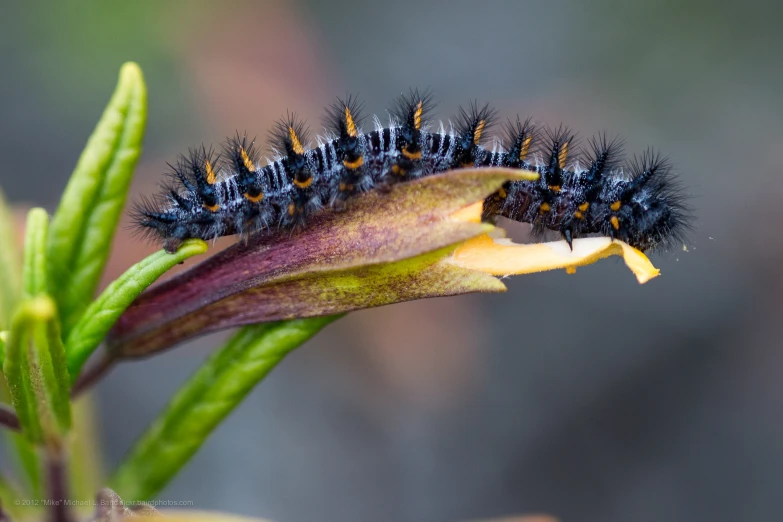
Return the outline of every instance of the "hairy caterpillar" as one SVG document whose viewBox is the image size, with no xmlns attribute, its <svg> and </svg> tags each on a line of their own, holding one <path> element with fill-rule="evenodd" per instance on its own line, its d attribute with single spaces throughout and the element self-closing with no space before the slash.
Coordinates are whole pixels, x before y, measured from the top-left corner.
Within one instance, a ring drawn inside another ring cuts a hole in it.
<svg viewBox="0 0 783 522">
<path fill-rule="evenodd" d="M 329 137 L 319 139 L 316 147 L 308 149 L 309 131 L 293 113 L 277 123 L 272 133 L 272 146 L 278 158 L 262 167 L 254 142 L 240 136 L 228 139 L 220 155 L 202 146 L 181 157 L 171 168 L 173 182 L 159 198 L 138 202 L 134 214 L 139 229 L 162 239 L 167 250 L 173 250 L 186 238 L 210 239 L 231 234 L 251 235 L 274 227 L 291 228 L 307 225 L 308 217 L 326 208 L 341 208 L 356 194 L 439 172 L 468 167 L 498 166 L 538 171 L 540 180 L 510 182 L 484 201 L 484 220 L 502 216 L 532 225 L 535 232 L 556 231 L 570 244 L 574 238 L 594 234 L 620 239 L 643 251 L 671 245 L 680 240 L 687 226 L 684 199 L 665 159 L 650 150 L 622 166 L 621 142 L 601 136 L 592 138 L 586 151 L 575 151 L 575 136 L 566 128 L 536 130 L 529 121 L 511 120 L 505 125 L 505 138 L 491 150 L 481 145 L 497 116 L 490 107 L 471 103 L 446 130 L 442 123 L 437 131 L 429 129 L 426 121 L 433 104 L 429 93 L 414 90 L 400 97 L 391 111 L 391 124 L 384 128 L 376 118 L 373 132 L 361 131 L 362 107 L 355 97 L 337 100 L 329 110 L 326 125 Z"/>
</svg>

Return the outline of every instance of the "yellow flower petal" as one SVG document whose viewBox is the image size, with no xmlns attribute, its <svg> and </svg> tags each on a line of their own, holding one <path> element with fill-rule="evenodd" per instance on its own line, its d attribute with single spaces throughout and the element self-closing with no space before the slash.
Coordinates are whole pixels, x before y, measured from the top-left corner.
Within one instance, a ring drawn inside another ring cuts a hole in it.
<svg viewBox="0 0 783 522">
<path fill-rule="evenodd" d="M 480 223 L 483 209 L 483 201 L 479 201 L 461 209 L 455 212 L 449 216 L 451 220 L 472 223 Z"/>
<path fill-rule="evenodd" d="M 659 271 L 642 252 L 623 242 L 604 237 L 581 238 L 573 241 L 573 252 L 565 241 L 559 241 L 535 244 L 516 244 L 506 238 L 491 238 L 486 233 L 466 241 L 457 247 L 453 255 L 444 261 L 469 269 L 476 270 L 498 276 L 502 276 L 531 273 L 557 269 L 566 269 L 568 273 L 574 273 L 577 267 L 593 263 L 600 259 L 614 255 L 622 256 L 626 264 L 636 276 L 638 281 L 642 284 L 659 275 Z"/>
</svg>

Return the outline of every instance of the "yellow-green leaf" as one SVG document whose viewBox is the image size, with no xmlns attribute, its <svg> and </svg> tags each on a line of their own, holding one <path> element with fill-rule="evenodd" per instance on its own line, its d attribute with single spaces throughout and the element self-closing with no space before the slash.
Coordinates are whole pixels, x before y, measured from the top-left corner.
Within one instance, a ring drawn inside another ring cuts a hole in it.
<svg viewBox="0 0 783 522">
<path fill-rule="evenodd" d="M 136 444 L 108 483 L 125 499 L 136 500 L 148 499 L 162 488 L 201 446 L 211 432 L 242 400 L 253 387 L 269 373 L 289 352 L 302 344 L 339 316 L 333 316 L 249 326 L 242 329 L 220 350 L 214 353 L 178 392 L 158 418 Z"/>
<path fill-rule="evenodd" d="M 19 499 L 25 498 L 15 486 L 7 479 L 4 476 L 0 475 L 0 520 L 3 520 L 3 511 L 15 519 L 21 519 L 24 510 L 16 504 L 21 500 Z"/>
<path fill-rule="evenodd" d="M 16 241 L 15 219 L 5 199 L 1 189 L 0 191 L 0 331 L 10 328 L 11 315 L 20 295 L 21 287 L 21 276 L 20 253 Z M 0 359 L 0 366 L 3 360 Z"/>
<path fill-rule="evenodd" d="M 130 268 L 121 276 L 109 285 L 96 300 L 91 303 L 79 321 L 70 332 L 66 341 L 66 352 L 70 376 L 75 382 L 84 363 L 104 339 L 106 335 L 117 319 L 141 292 L 153 283 L 164 273 L 174 266 L 193 256 L 206 252 L 208 247 L 204 240 L 186 240 L 175 253 L 171 254 L 163 250 L 154 253 Z"/>
<path fill-rule="evenodd" d="M 141 152 L 146 119 L 147 93 L 141 70 L 135 63 L 126 63 L 121 70 L 117 87 L 97 126 L 89 139 L 66 188 L 52 221 L 48 249 L 50 290 L 58 305 L 62 317 L 63 331 L 67 334 L 85 310 L 92 299 L 108 256 L 113 236 L 124 206 L 133 171 Z"/>
<path fill-rule="evenodd" d="M 25 232 L 24 259 L 23 263 L 22 280 L 23 295 L 28 298 L 47 293 L 47 276 L 46 247 L 48 227 L 48 215 L 44 209 L 38 208 L 33 208 L 28 213 Z"/>
<path fill-rule="evenodd" d="M 34 298 L 23 300 L 13 318 L 3 369 L 14 406 L 24 434 L 34 444 L 44 444 L 54 450 L 61 448 L 63 435 L 68 431 L 71 421 L 69 394 L 70 381 L 66 369 L 64 347 L 61 340 L 55 302 L 45 294 Z"/>
<path fill-rule="evenodd" d="M 84 504 L 88 515 L 93 510 L 89 503 L 103 484 L 101 449 L 99 441 L 95 404 L 92 396 L 87 394 L 78 398 L 73 404 L 73 424 L 68 447 L 68 472 L 70 488 L 69 495 L 74 499 Z"/>
</svg>

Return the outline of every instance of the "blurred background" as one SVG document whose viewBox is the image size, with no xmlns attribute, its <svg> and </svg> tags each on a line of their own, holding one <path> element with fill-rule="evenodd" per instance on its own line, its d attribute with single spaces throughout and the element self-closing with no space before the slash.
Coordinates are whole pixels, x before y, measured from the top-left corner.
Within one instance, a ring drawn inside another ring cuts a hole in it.
<svg viewBox="0 0 783 522">
<path fill-rule="evenodd" d="M 641 287 L 619 261 L 606 260 L 568 277 L 563 271 L 509 279 L 507 293 L 416 302 L 350 314 L 287 358 L 218 430 L 159 498 L 194 501 L 194 508 L 222 510 L 286 521 L 459 521 L 545 511 L 566 521 L 699 521 L 780 520 L 783 515 L 783 354 L 781 334 L 783 187 L 782 4 L 764 0 L 741 2 L 676 1 L 368 2 L 302 0 L 289 2 L 3 2 L 0 8 L 0 185 L 18 208 L 39 204 L 52 211 L 82 148 L 109 97 L 123 61 L 138 61 L 148 82 L 150 111 L 145 148 L 132 189 L 132 198 L 155 191 L 166 163 L 193 144 L 218 143 L 238 130 L 264 138 L 275 119 L 294 109 L 318 131 L 325 106 L 336 96 L 358 91 L 368 111 L 383 117 L 395 96 L 411 87 L 431 87 L 438 99 L 437 118 L 447 119 L 472 98 L 492 103 L 504 117 L 519 114 L 553 126 L 563 121 L 585 137 L 601 131 L 624 136 L 629 154 L 654 146 L 669 155 L 690 195 L 696 220 L 686 248 L 652 257 L 664 276 Z M 203 338 L 154 359 L 121 365 L 97 389 L 106 470 L 111 470 L 176 389 L 225 336 Z M 113 278 L 154 248 L 122 232 L 116 241 L 107 278 Z"/>
</svg>

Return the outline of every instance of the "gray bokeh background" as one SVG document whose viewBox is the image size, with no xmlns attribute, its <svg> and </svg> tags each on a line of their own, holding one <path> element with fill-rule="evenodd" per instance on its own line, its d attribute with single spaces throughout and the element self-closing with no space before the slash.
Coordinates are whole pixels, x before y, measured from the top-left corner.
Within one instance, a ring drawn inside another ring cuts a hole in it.
<svg viewBox="0 0 783 522">
<path fill-rule="evenodd" d="M 194 508 L 223 510 L 286 521 L 451 521 L 540 512 L 575 521 L 778 520 L 783 516 L 783 348 L 781 341 L 783 182 L 780 150 L 783 139 L 781 4 L 767 1 L 556 2 L 356 2 L 3 2 L 0 6 L 0 177 L 4 192 L 17 206 L 42 205 L 52 211 L 81 149 L 108 99 L 122 61 L 138 60 L 148 81 L 150 114 L 145 149 L 133 187 L 134 196 L 154 190 L 166 163 L 191 144 L 216 143 L 238 130 L 265 137 L 274 120 L 292 108 L 318 129 L 323 108 L 336 95 L 358 91 L 370 111 L 383 116 L 393 97 L 413 86 L 433 88 L 438 100 L 437 116 L 446 119 L 472 98 L 493 103 L 502 115 L 528 115 L 545 124 L 567 123 L 584 137 L 602 131 L 623 136 L 631 154 L 652 145 L 669 155 L 692 199 L 696 220 L 686 248 L 653 256 L 664 276 L 640 287 L 619 261 L 608 260 L 579 270 L 575 277 L 559 272 L 510 279 L 508 293 L 416 302 L 356 313 L 336 323 L 284 361 L 220 428 L 160 498 L 195 501 Z M 223 337 L 213 335 L 156 358 L 119 367 L 97 389 L 107 470 L 111 469 L 171 395 Z M 115 276 L 152 249 L 123 231 L 115 245 L 108 277 Z"/>
</svg>

